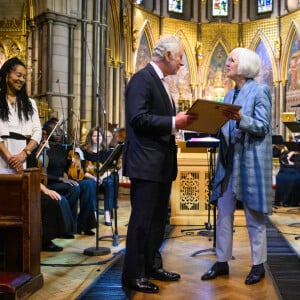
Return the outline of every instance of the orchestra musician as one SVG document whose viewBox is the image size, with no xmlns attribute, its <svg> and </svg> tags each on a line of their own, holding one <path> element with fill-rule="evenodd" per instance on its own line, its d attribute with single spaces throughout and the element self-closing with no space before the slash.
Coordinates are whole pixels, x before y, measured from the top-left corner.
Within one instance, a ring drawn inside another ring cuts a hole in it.
<svg viewBox="0 0 300 300">
<path fill-rule="evenodd" d="M 54 190 L 63 195 L 68 199 L 71 208 L 74 224 L 73 233 L 92 235 L 96 234 L 91 229 L 96 227 L 95 207 L 94 203 L 95 195 L 95 189 L 93 184 L 89 181 L 84 179 L 78 180 L 68 177 L 67 173 L 71 162 L 68 158 L 69 150 L 63 143 L 63 130 L 58 126 L 54 133 L 49 140 L 49 148 L 46 152 L 49 160 L 47 170 L 48 183 L 47 187 Z M 47 134 L 50 134 L 58 121 L 56 118 L 52 118 L 46 122 L 43 127 Z M 80 208 L 78 214 L 78 203 Z M 66 238 L 70 238 L 68 235 Z"/>
<path fill-rule="evenodd" d="M 36 163 L 30 167 L 38 167 L 41 171 L 41 181 L 40 185 L 41 195 L 41 222 L 42 226 L 41 247 L 41 251 L 58 252 L 64 249 L 60 246 L 56 245 L 53 241 L 53 239 L 62 237 L 71 236 L 74 226 L 74 224 L 71 209 L 68 200 L 62 195 L 53 190 L 47 188 L 47 173 L 48 159 L 46 155 L 46 151 L 49 147 L 48 140 L 50 136 L 43 135 L 43 139 L 37 151 L 36 159 Z M 54 133 L 56 126 L 52 132 Z"/>
<path fill-rule="evenodd" d="M 58 252 L 64 249 L 60 246 L 56 245 L 52 240 L 56 238 L 63 237 L 69 234 L 73 229 L 73 220 L 72 215 L 69 204 L 67 200 L 64 196 L 59 194 L 55 191 L 47 188 L 44 184 L 41 183 L 41 210 L 42 232 L 42 251 L 54 252 Z"/>
<path fill-rule="evenodd" d="M 83 154 L 86 162 L 85 169 L 85 177 L 95 181 L 96 183 L 97 177 L 96 167 L 98 162 L 100 167 L 104 163 L 111 153 L 112 153 L 113 149 L 108 149 L 104 141 L 104 133 L 100 128 L 98 137 L 98 127 L 93 127 L 95 128 L 90 129 L 86 137 L 86 141 L 83 150 Z M 115 184 L 118 184 L 119 180 L 118 178 L 118 174 L 112 174 L 109 170 L 99 177 L 98 185 L 100 186 L 100 190 L 103 190 L 104 194 L 104 223 L 107 227 L 112 225 L 111 218 L 111 214 L 114 204 L 115 194 L 118 190 Z"/>
</svg>

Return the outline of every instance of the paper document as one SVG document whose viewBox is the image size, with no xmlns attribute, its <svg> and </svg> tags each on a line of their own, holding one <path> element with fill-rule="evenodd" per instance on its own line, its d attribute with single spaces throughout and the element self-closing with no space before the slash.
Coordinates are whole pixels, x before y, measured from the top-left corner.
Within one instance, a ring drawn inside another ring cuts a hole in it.
<svg viewBox="0 0 300 300">
<path fill-rule="evenodd" d="M 192 138 L 188 141 L 195 142 L 219 142 L 220 140 L 216 138 L 212 137 L 205 137 L 201 138 Z"/>
<path fill-rule="evenodd" d="M 223 125 L 229 120 L 222 112 L 226 109 L 236 110 L 239 111 L 242 106 L 225 103 L 208 100 L 198 99 L 193 104 L 186 113 L 189 114 L 194 114 L 198 116 L 197 120 L 196 120 L 185 129 L 188 130 L 207 133 L 212 134 L 216 134 Z"/>
</svg>

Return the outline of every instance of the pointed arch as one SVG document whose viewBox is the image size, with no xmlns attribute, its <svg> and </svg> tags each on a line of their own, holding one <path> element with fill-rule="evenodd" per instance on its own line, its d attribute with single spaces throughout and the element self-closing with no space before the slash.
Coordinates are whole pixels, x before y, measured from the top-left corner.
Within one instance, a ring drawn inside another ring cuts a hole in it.
<svg viewBox="0 0 300 300">
<path fill-rule="evenodd" d="M 190 84 L 191 86 L 195 86 L 197 83 L 197 67 L 195 58 L 195 54 L 192 47 L 191 46 L 189 40 L 184 33 L 183 30 L 179 30 L 174 34 L 181 40 L 184 47 L 184 51 L 187 59 L 188 67 L 190 75 Z"/>
<path fill-rule="evenodd" d="M 225 38 L 222 34 L 220 34 L 216 36 L 216 38 L 212 41 L 211 45 L 208 50 L 209 55 L 205 58 L 204 62 L 204 66 L 205 64 L 207 66 L 203 73 L 203 77 L 202 80 L 205 85 L 207 82 L 207 76 L 209 71 L 209 67 L 212 60 L 212 58 L 218 46 L 221 46 L 224 50 L 226 54 L 226 57 L 224 57 L 224 61 L 226 60 L 227 56 L 231 50 L 231 49 Z"/>
<path fill-rule="evenodd" d="M 223 35 L 219 34 L 212 43 L 209 51 L 209 55 L 205 59 L 205 66 L 207 66 L 204 71 L 202 79 L 203 85 L 203 93 L 204 97 L 211 100 L 216 98 L 215 91 L 216 87 L 223 89 L 218 92 L 218 100 L 222 101 L 222 99 L 226 93 L 232 86 L 232 81 L 226 79 L 224 70 L 228 54 L 231 50 L 229 45 Z"/>
<path fill-rule="evenodd" d="M 280 72 L 281 77 L 284 82 L 287 82 L 288 80 L 289 73 L 289 69 L 293 53 L 292 48 L 293 44 L 298 40 L 300 44 L 300 28 L 298 24 L 293 20 L 287 35 L 287 38 L 285 39 L 286 43 L 284 44 L 282 48 L 282 52 Z"/>
<path fill-rule="evenodd" d="M 132 66 L 131 69 L 135 72 L 137 71 L 136 67 L 138 64 L 139 57 L 140 58 L 143 60 L 142 64 L 144 64 L 147 60 L 151 58 L 150 54 L 154 46 L 154 37 L 150 27 L 149 24 L 148 20 L 145 20 L 139 31 L 134 32 L 134 39 L 133 43 L 137 46 L 134 47 L 136 48 L 133 54 Z M 140 57 L 139 56 L 144 49 L 141 49 L 145 47 L 149 50 L 148 58 L 146 57 Z"/>
<path fill-rule="evenodd" d="M 249 46 L 250 49 L 257 52 L 256 50 L 260 47 L 261 47 L 260 43 L 262 43 L 267 52 L 267 56 L 271 63 L 272 71 L 272 85 L 274 81 L 278 81 L 278 76 L 279 76 L 275 60 L 275 54 L 273 49 L 271 45 L 270 44 L 269 40 L 261 30 L 258 30 L 256 34 L 252 40 Z M 258 53 L 260 56 L 262 60 L 262 65 L 265 62 L 262 56 L 262 55 L 265 56 L 265 53 Z"/>
</svg>

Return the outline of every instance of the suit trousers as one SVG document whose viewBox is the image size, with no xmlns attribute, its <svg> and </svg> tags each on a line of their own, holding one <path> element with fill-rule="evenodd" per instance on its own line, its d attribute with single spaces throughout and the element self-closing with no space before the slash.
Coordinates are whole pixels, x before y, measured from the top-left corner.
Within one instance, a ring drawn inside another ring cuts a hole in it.
<svg viewBox="0 0 300 300">
<path fill-rule="evenodd" d="M 233 239 L 233 234 L 234 214 L 236 206 L 236 199 L 231 187 L 231 177 L 226 190 L 218 200 L 218 212 L 216 228 L 216 249 L 217 261 L 222 262 L 228 261 L 232 259 Z M 255 265 L 266 262 L 267 256 L 266 227 L 264 221 L 264 213 L 253 210 L 244 204 L 244 209 L 246 221 L 246 224 L 250 241 L 252 264 Z"/>
<path fill-rule="evenodd" d="M 122 277 L 128 279 L 136 279 L 150 276 L 152 269 L 161 268 L 163 267 L 162 257 L 159 251 L 163 241 L 168 212 L 169 201 L 172 182 L 163 182 L 165 183 L 130 178 L 131 182 L 131 205 L 132 209 L 128 227 L 126 243 L 126 252 L 124 260 L 123 271 Z"/>
</svg>

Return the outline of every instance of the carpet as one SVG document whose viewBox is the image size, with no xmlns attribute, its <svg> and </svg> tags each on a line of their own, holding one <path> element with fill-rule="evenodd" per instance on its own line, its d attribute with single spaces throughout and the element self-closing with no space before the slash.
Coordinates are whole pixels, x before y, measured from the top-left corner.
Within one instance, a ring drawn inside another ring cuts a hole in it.
<svg viewBox="0 0 300 300">
<path fill-rule="evenodd" d="M 128 298 L 123 290 L 121 286 L 121 276 L 123 264 L 124 255 L 124 251 L 120 251 L 116 256 L 115 261 L 111 264 L 109 268 L 102 272 L 100 276 L 96 278 L 94 282 L 80 295 L 75 300 L 93 300 L 97 299 L 106 300 L 127 300 Z"/>
<path fill-rule="evenodd" d="M 115 260 L 110 266 L 110 267 L 100 274 L 91 285 L 76 298 L 76 300 L 93 300 L 97 299 L 106 300 L 124 300 L 131 299 L 135 293 L 133 290 L 130 295 L 126 294 L 123 290 L 121 284 L 121 276 L 122 272 L 125 248 L 118 253 L 117 252 Z M 167 224 L 165 231 L 164 239 L 166 240 L 168 238 L 175 227 L 171 225 Z M 165 240 L 161 248 L 161 251 L 165 244 Z"/>
<path fill-rule="evenodd" d="M 268 256 L 267 263 L 275 283 L 282 298 L 282 300 L 295 300 L 300 298 L 300 265 L 298 256 L 283 236 L 277 229 L 273 224 L 268 217 L 266 217 L 267 235 L 267 248 Z"/>
</svg>

